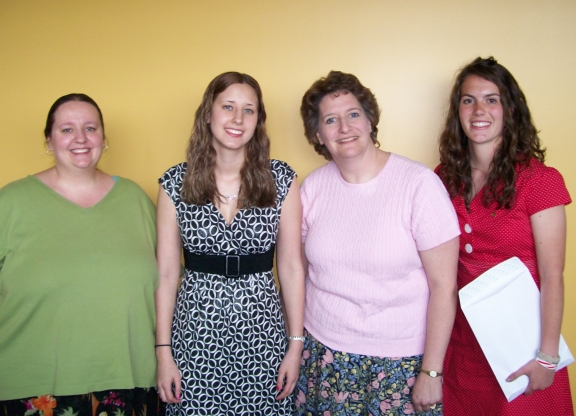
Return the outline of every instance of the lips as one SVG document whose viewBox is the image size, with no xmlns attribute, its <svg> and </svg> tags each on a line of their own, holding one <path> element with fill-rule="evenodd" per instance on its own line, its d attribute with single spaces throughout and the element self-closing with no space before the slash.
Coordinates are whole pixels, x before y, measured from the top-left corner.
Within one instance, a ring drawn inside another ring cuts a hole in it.
<svg viewBox="0 0 576 416">
<path fill-rule="evenodd" d="M 337 140 L 336 142 L 340 144 L 347 143 L 355 140 L 358 139 L 358 136 L 352 136 L 354 137 L 350 137 Z"/>
<path fill-rule="evenodd" d="M 243 131 L 242 130 L 232 129 L 225 129 L 226 133 L 233 137 L 241 137 L 243 133 Z"/>
</svg>

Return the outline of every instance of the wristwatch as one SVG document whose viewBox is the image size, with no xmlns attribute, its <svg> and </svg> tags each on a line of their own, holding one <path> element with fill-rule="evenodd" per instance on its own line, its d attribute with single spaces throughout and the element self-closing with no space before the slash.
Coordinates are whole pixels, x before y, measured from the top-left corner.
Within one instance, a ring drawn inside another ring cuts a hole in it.
<svg viewBox="0 0 576 416">
<path fill-rule="evenodd" d="M 427 370 L 421 369 L 421 373 L 422 372 L 428 375 L 433 378 L 439 377 L 443 376 L 443 373 L 435 371 L 436 370 Z"/>
</svg>

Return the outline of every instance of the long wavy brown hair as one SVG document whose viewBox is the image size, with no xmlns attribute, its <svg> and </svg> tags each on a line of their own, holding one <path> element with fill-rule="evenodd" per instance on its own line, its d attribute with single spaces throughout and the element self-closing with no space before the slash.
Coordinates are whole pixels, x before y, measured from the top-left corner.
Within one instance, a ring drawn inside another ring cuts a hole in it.
<svg viewBox="0 0 576 416">
<path fill-rule="evenodd" d="M 233 84 L 246 84 L 253 88 L 258 98 L 258 119 L 254 135 L 246 145 L 245 152 L 245 160 L 240 172 L 241 182 L 238 198 L 238 208 L 261 207 L 269 207 L 274 205 L 277 194 L 273 176 L 270 167 L 270 141 L 265 129 L 266 114 L 260 87 L 257 81 L 249 75 L 236 72 L 226 72 L 213 79 L 205 91 L 202 101 L 196 112 L 193 131 L 188 144 L 186 156 L 187 167 L 184 175 L 181 193 L 183 201 L 189 204 L 201 205 L 216 201 L 223 197 L 219 192 L 216 182 L 214 170 L 216 161 L 216 151 L 212 145 L 213 137 L 209 124 L 212 106 L 217 96 Z"/>
<path fill-rule="evenodd" d="M 330 71 L 327 77 L 321 78 L 313 83 L 303 96 L 300 110 L 305 130 L 305 134 L 309 143 L 313 146 L 316 152 L 328 160 L 332 160 L 332 157 L 325 145 L 321 144 L 317 136 L 319 128 L 320 110 L 320 104 L 323 98 L 328 95 L 338 96 L 340 94 L 346 94 L 350 93 L 356 97 L 365 113 L 370 123 L 372 128 L 370 136 L 376 147 L 381 147 L 377 139 L 380 111 L 375 96 L 367 87 L 363 86 L 357 77 L 352 74 L 335 71 Z"/>
<path fill-rule="evenodd" d="M 512 74 L 492 57 L 486 58 L 478 57 L 459 71 L 451 92 L 449 108 L 444 128 L 439 138 L 440 164 L 439 174 L 452 198 L 458 195 L 463 196 L 468 204 L 473 197 L 469 144 L 459 119 L 459 107 L 462 84 L 468 76 L 474 75 L 494 83 L 499 89 L 503 111 L 503 123 L 502 140 L 494 155 L 490 168 L 485 189 L 482 195 L 482 203 L 487 206 L 496 200 L 498 208 L 509 208 L 515 195 L 516 175 L 516 166 L 527 167 L 533 157 L 544 163 L 545 152 L 532 119 L 525 96 Z"/>
</svg>

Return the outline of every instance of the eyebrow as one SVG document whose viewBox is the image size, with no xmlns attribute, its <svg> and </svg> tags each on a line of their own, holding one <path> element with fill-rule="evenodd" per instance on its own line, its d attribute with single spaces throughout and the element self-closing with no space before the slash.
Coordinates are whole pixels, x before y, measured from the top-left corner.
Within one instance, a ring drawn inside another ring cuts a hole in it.
<svg viewBox="0 0 576 416">
<path fill-rule="evenodd" d="M 486 96 L 484 97 L 496 96 L 500 97 L 500 94 L 498 93 L 490 93 L 483 96 Z M 466 96 L 475 98 L 475 96 L 471 94 L 465 93 L 461 95 L 463 96 L 462 97 Z"/>
<path fill-rule="evenodd" d="M 346 110 L 345 113 L 347 113 L 351 111 L 362 111 L 364 110 L 360 107 L 353 107 Z M 322 115 L 321 118 L 325 118 L 326 117 L 335 115 L 335 113 L 327 113 L 329 114 Z"/>
<path fill-rule="evenodd" d="M 236 103 L 236 101 L 234 100 L 222 100 L 221 103 Z M 249 103 L 245 104 L 248 106 L 252 106 L 255 107 L 255 104 Z"/>
</svg>

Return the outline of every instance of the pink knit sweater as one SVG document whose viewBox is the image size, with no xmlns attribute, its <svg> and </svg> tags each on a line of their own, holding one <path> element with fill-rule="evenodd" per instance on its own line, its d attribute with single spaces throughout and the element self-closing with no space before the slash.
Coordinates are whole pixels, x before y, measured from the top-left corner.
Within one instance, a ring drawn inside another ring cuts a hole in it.
<svg viewBox="0 0 576 416">
<path fill-rule="evenodd" d="M 459 228 L 455 212 L 443 185 L 436 175 L 425 166 L 393 153 L 382 171 L 368 183 L 351 184 L 344 181 L 335 163 L 331 162 L 311 173 L 302 185 L 303 221 L 302 236 L 309 265 L 306 286 L 305 326 L 312 335 L 330 348 L 351 353 L 382 357 L 402 357 L 422 354 L 424 350 L 427 306 L 429 295 L 427 280 L 418 252 L 433 248 L 459 235 Z"/>
</svg>

